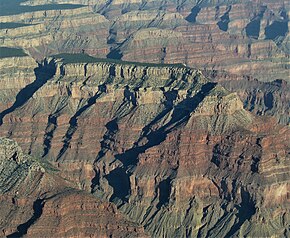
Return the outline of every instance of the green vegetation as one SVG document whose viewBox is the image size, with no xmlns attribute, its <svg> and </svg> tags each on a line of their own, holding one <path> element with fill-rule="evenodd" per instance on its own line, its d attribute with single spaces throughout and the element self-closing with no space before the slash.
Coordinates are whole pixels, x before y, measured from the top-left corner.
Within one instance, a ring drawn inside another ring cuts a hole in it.
<svg viewBox="0 0 290 238">
<path fill-rule="evenodd" d="M 17 57 L 23 57 L 28 55 L 22 50 L 24 49 L 12 48 L 4 47 L 0 47 L 0 58 Z"/>
<path fill-rule="evenodd" d="M 3 29 L 12 29 L 21 27 L 26 26 L 33 25 L 31 24 L 20 23 L 12 22 L 3 22 L 5 23 L 0 23 L 0 30 Z"/>
<path fill-rule="evenodd" d="M 103 63 L 111 63 L 127 65 L 132 65 L 150 67 L 173 67 L 186 68 L 186 66 L 182 64 L 166 64 L 148 63 L 134 62 L 118 60 L 105 58 L 96 58 L 89 55 L 80 53 L 75 54 L 65 53 L 61 53 L 63 54 L 54 55 L 50 56 L 59 59 L 63 59 L 64 64 L 73 63 Z"/>
<path fill-rule="evenodd" d="M 10 15 L 21 14 L 27 12 L 43 11 L 50 10 L 57 10 L 74 9 L 79 8 L 84 6 L 85 5 L 75 4 L 51 4 L 35 6 L 21 5 L 20 4 L 26 0 L 0 0 L 0 16 L 6 16 Z"/>
</svg>

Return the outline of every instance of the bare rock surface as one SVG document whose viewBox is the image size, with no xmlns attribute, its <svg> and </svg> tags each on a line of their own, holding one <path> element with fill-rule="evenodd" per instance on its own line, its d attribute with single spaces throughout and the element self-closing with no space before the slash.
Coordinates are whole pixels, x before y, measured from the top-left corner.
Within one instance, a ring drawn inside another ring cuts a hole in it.
<svg viewBox="0 0 290 238">
<path fill-rule="evenodd" d="M 107 202 L 102 202 L 88 193 L 73 188 L 72 184 L 60 177 L 57 170 L 46 161 L 34 159 L 33 157 L 24 154 L 16 142 L 10 139 L 0 138 L 0 167 L 1 171 L 0 186 L 0 203 L 1 213 L 0 217 L 1 237 L 85 237 L 147 237 L 142 228 L 132 222 L 127 221 L 117 210 L 115 206 Z"/>
<path fill-rule="evenodd" d="M 2 169 L 8 176 L 3 187 L 3 206 L 8 203 L 7 196 L 13 200 L 6 211 L 13 211 L 16 196 L 23 196 L 29 205 L 17 208 L 14 214 L 22 213 L 13 222 L 2 225 L 3 235 L 18 234 L 27 221 L 34 220 L 24 232 L 28 236 L 34 236 L 42 231 L 49 235 L 56 234 L 60 236 L 109 236 L 121 231 L 116 236 L 145 236 L 144 230 L 150 237 L 289 237 L 289 127 L 278 124 L 274 118 L 263 115 L 258 116 L 246 110 L 238 94 L 225 89 L 220 83 L 209 81 L 201 71 L 181 65 L 145 64 L 106 61 L 86 58 L 82 55 L 64 55 L 47 59 L 35 69 L 35 80 L 19 91 L 16 86 L 16 97 L 12 96 L 8 103 L 2 103 L 0 135 L 17 141 L 26 153 L 38 159 L 34 162 L 22 155 L 18 146 L 8 143 L 17 153 L 4 149 L 1 156 Z M 41 215 L 33 210 L 34 204 L 42 209 Z M 48 160 L 51 167 L 47 168 L 42 164 Z M 48 168 L 54 168 L 58 171 L 50 172 Z M 32 200 L 28 199 L 26 194 L 30 194 Z M 6 218 L 1 222 L 10 220 Z"/>
<path fill-rule="evenodd" d="M 0 22 L 4 25 L 0 26 L 0 46 L 22 48 L 36 59 L 40 60 L 50 55 L 60 53 L 78 53 L 85 52 L 96 57 L 121 59 L 132 61 L 158 63 L 184 63 L 192 67 L 219 70 L 225 70 L 231 74 L 250 75 L 262 81 L 272 81 L 276 79 L 283 79 L 289 82 L 289 3 L 285 0 L 252 1 L 248 0 L 238 1 L 227 0 L 219 1 L 204 1 L 190 0 L 178 1 L 174 0 L 164 1 L 157 0 L 143 1 L 139 0 L 115 1 L 63 0 L 61 1 L 40 0 L 36 1 L 20 1 L 17 8 L 9 8 L 9 2 L 3 5 L 3 9 L 0 13 Z"/>
</svg>

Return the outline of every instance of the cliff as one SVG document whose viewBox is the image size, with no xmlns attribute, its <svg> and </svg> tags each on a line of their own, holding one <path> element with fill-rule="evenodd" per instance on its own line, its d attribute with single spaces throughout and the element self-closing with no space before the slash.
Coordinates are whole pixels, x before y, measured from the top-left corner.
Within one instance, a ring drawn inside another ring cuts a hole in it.
<svg viewBox="0 0 290 238">
<path fill-rule="evenodd" d="M 8 139 L 0 138 L 0 158 L 1 176 L 0 183 L 1 229 L 1 237 L 17 237 L 21 236 L 28 237 L 49 237 L 53 236 L 72 237 L 86 236 L 89 237 L 146 237 L 142 228 L 131 222 L 126 221 L 124 217 L 119 213 L 114 205 L 104 202 L 98 200 L 90 194 L 72 188 L 70 183 L 59 177 L 58 170 L 52 167 L 49 163 L 24 154 L 19 146 L 13 141 Z"/>
<path fill-rule="evenodd" d="M 52 186 L 58 188 L 61 195 L 45 196 L 46 202 L 38 201 L 43 209 L 42 214 L 27 230 L 27 235 L 35 236 L 41 231 L 51 234 L 50 231 L 61 236 L 69 236 L 74 233 L 95 235 L 97 230 L 101 232 L 122 231 L 124 235 L 140 236 L 145 235 L 139 225 L 152 237 L 189 237 L 266 236 L 288 237 L 289 205 L 287 192 L 289 188 L 289 128 L 278 124 L 273 118 L 255 115 L 244 109 L 243 104 L 238 95 L 225 89 L 218 83 L 209 81 L 200 71 L 180 65 L 139 64 L 127 62 L 105 62 L 96 58 L 87 63 L 78 58 L 73 62 L 65 59 L 55 58 L 46 60 L 35 69 L 36 76 L 30 87 L 24 88 L 18 93 L 27 97 L 11 97 L 9 105 L 2 105 L 0 136 L 11 138 L 18 142 L 25 152 L 43 161 L 48 161 L 58 170 L 57 175 L 64 179 L 55 179 L 55 175 L 49 175 L 58 183 L 69 183 L 74 190 L 66 191 L 67 185 L 56 185 L 46 180 L 35 188 L 47 191 L 40 186 Z M 18 232 L 15 227 L 30 219 L 25 212 L 26 218 L 22 220 L 15 220 L 13 228 L 6 228 L 6 234 Z M 135 223 L 128 223 L 122 216 Z M 81 224 L 76 229 L 73 224 Z M 52 224 L 46 228 L 43 224 Z"/>
<path fill-rule="evenodd" d="M 96 57 L 111 58 L 133 61 L 157 63 L 184 63 L 192 67 L 226 71 L 232 74 L 246 74 L 257 78 L 262 81 L 272 81 L 276 79 L 288 80 L 289 47 L 287 46 L 289 17 L 289 7 L 285 0 L 260 2 L 247 0 L 240 2 L 226 0 L 222 1 L 198 1 L 194 0 L 174 1 L 134 1 L 101 1 L 93 2 L 86 0 L 69 0 L 57 1 L 41 0 L 39 1 L 28 1 L 19 6 L 20 11 L 14 14 L 3 12 L 0 17 L 0 21 L 7 24 L 19 24 L 15 27 L 3 27 L 0 31 L 1 46 L 6 46 L 23 48 L 35 58 L 40 60 L 53 54 L 62 53 L 78 53 L 85 52 Z"/>
</svg>

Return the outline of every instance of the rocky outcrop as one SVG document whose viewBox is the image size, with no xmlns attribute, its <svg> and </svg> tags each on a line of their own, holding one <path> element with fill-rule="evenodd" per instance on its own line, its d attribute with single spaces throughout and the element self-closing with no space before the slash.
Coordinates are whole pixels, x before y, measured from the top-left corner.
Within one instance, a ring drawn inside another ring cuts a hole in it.
<svg viewBox="0 0 290 238">
<path fill-rule="evenodd" d="M 86 0 L 68 0 L 58 1 L 58 6 L 55 1 L 46 0 L 30 1 L 22 3 L 27 8 L 20 8 L 23 12 L 9 16 L 9 12 L 1 14 L 0 21 L 6 23 L 18 24 L 16 28 L 8 27 L 0 30 L 0 44 L 4 46 L 18 47 L 23 48 L 35 58 L 39 60 L 50 55 L 64 52 L 77 53 L 85 52 L 96 57 L 121 59 L 129 61 L 160 63 L 184 63 L 192 67 L 226 71 L 232 74 L 245 74 L 253 76 L 262 81 L 272 81 L 276 79 L 288 80 L 289 47 L 287 46 L 289 18 L 288 14 L 289 8 L 285 0 L 274 2 L 270 0 L 262 2 L 246 0 L 241 2 L 229 1 L 198 1 L 194 0 L 176 1 L 140 1 L 102 1 L 94 2 Z M 56 10 L 50 10 L 49 5 L 42 5 L 53 3 Z M 68 5 L 67 8 L 62 9 L 63 4 L 83 4 L 81 5 Z"/>
<path fill-rule="evenodd" d="M 106 236 L 116 229 L 122 231 L 123 235 L 144 236 L 142 229 L 135 224 L 142 226 L 149 235 L 155 237 L 230 237 L 235 236 L 288 237 L 289 205 L 287 192 L 289 188 L 289 128 L 278 124 L 273 118 L 255 115 L 244 109 L 244 104 L 239 97 L 240 92 L 233 93 L 223 88 L 219 83 L 211 82 L 199 71 L 180 65 L 137 64 L 122 62 L 106 62 L 96 59 L 86 63 L 70 62 L 65 59 L 50 59 L 43 63 L 39 69 L 51 69 L 49 76 L 30 93 L 30 97 L 12 111 L 2 106 L 6 110 L 1 127 L 0 135 L 15 139 L 26 152 L 43 161 L 48 161 L 58 170 L 57 175 L 65 179 L 56 179 L 55 175 L 50 175 L 56 182 L 42 181 L 46 185 L 59 189 L 57 194 L 38 186 L 42 190 L 50 193 L 38 197 L 46 200 L 35 200 L 35 207 L 41 207 L 41 215 L 35 210 L 30 202 L 30 216 L 14 222 L 18 225 L 30 221 L 30 226 L 25 231 L 28 236 L 36 236 L 42 228 L 48 235 L 54 233 L 63 236 L 90 234 L 96 229 Z M 13 228 L 6 228 L 5 235 L 20 231 L 15 224 Z M 133 224 L 123 220 L 125 215 Z M 66 185 L 54 185 L 60 181 Z M 97 199 L 106 200 L 101 204 Z M 73 189 L 68 190 L 68 182 Z M 43 79 L 44 75 L 40 74 L 39 79 Z M 11 98 L 11 105 L 15 99 Z"/>
<path fill-rule="evenodd" d="M 77 237 L 81 236 L 92 237 L 147 237 L 142 228 L 131 222 L 126 221 L 123 216 L 119 213 L 114 205 L 104 202 L 100 202 L 96 198 L 89 194 L 72 188 L 72 184 L 58 176 L 58 171 L 47 162 L 43 160 L 39 160 L 24 154 L 19 146 L 13 141 L 8 139 L 0 138 L 0 163 L 1 175 L 0 184 L 1 230 L 1 237 L 18 237 L 22 236 L 33 237 L 49 237 L 53 236 L 70 237 Z"/>
<path fill-rule="evenodd" d="M 132 222 L 126 221 L 119 211 L 118 213 L 116 206 L 106 202 L 97 201 L 95 197 L 86 193 L 82 192 L 69 191 L 64 194 L 58 194 L 47 201 L 43 205 L 41 216 L 36 223 L 31 226 L 27 233 L 26 237 L 39 237 L 39 235 L 43 233 L 43 237 L 52 237 L 56 236 L 61 237 L 128 237 L 149 237 L 144 232 L 143 228 L 137 226 Z"/>
<path fill-rule="evenodd" d="M 240 98 L 243 102 L 245 108 L 250 111 L 258 115 L 263 115 L 272 116 L 276 117 L 280 124 L 289 125 L 290 116 L 289 113 L 289 106 L 290 90 L 288 82 L 280 79 L 278 79 L 272 82 L 261 82 L 254 78 L 246 75 L 242 76 L 229 74 L 225 72 L 213 71 L 203 71 L 204 74 L 213 81 L 218 82 L 224 87 L 230 91 L 237 92 Z"/>
</svg>

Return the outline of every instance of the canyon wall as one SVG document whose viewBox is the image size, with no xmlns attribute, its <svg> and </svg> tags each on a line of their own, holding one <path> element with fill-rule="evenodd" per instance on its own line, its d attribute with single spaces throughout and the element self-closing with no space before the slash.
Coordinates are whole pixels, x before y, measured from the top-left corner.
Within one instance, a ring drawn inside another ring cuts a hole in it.
<svg viewBox="0 0 290 238">
<path fill-rule="evenodd" d="M 131 61 L 161 63 L 184 63 L 191 67 L 215 70 L 225 70 L 230 74 L 250 75 L 262 81 L 272 81 L 276 79 L 283 79 L 289 82 L 289 5 L 285 0 L 273 1 L 232 1 L 228 0 L 220 1 L 197 1 L 193 0 L 177 1 L 102 1 L 94 2 L 86 0 L 70 0 L 59 1 L 59 9 L 54 5 L 57 10 L 37 10 L 36 6 L 44 8 L 55 1 L 48 0 L 22 2 L 22 7 L 26 6 L 21 13 L 12 15 L 1 13 L 0 22 L 8 24 L 0 29 L 0 46 L 18 47 L 23 48 L 36 59 L 40 60 L 50 55 L 64 52 L 77 53 L 84 52 L 97 57 L 106 58 L 106 57 Z M 71 5 L 71 9 L 61 9 L 62 4 L 83 4 L 81 5 Z M 10 23 L 25 24 L 18 27 L 8 27 Z"/>
<path fill-rule="evenodd" d="M 124 235 L 145 236 L 144 229 L 147 235 L 154 237 L 214 237 L 238 236 L 287 237 L 289 221 L 289 127 L 280 125 L 272 117 L 257 115 L 246 110 L 238 94 L 227 90 L 218 83 L 209 81 L 200 70 L 191 69 L 182 65 L 117 63 L 97 61 L 88 63 L 65 63 L 65 59 L 48 58 L 27 74 L 30 81 L 23 80 L 22 90 L 9 82 L 13 75 L 7 79 L 2 87 L 14 91 L 10 98 L 2 102 L 0 136 L 10 138 L 18 142 L 24 152 L 36 158 L 43 164 L 46 160 L 54 173 L 43 176 L 33 192 L 20 190 L 19 195 L 30 193 L 36 205 L 42 207 L 42 213 L 33 212 L 33 202 L 26 206 L 25 211 L 10 227 L 2 225 L 6 235 L 21 231 L 21 225 L 33 218 L 33 223 L 24 231 L 33 237 L 41 231 L 67 236 L 74 234 L 96 234 L 97 230 L 105 237 L 116 231 L 122 231 Z M 7 157 L 15 164 L 22 157 L 11 154 Z M 21 184 L 11 181 L 12 195 Z M 29 170 L 18 176 L 28 182 Z M 48 191 L 48 195 L 38 194 L 39 190 Z M 41 165 L 36 173 L 44 173 Z M 22 74 L 20 66 L 15 75 Z M 51 192 L 59 189 L 61 193 Z M 10 166 L 3 164 L 3 169 Z M 80 224 L 76 229 L 75 224 Z"/>
</svg>

